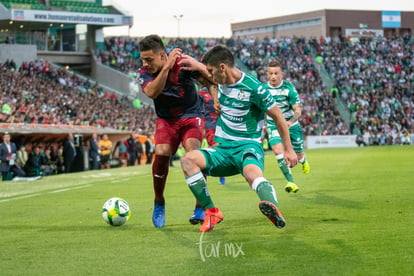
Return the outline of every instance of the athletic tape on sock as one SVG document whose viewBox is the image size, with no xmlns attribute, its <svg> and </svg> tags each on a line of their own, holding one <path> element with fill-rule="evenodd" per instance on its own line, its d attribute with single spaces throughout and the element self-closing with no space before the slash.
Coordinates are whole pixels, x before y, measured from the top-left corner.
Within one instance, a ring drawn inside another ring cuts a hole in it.
<svg viewBox="0 0 414 276">
<path fill-rule="evenodd" d="M 252 184 L 252 188 L 255 192 L 257 187 L 260 183 L 264 182 L 268 182 L 269 181 L 265 178 L 263 177 L 259 177 L 255 179 Z"/>
<path fill-rule="evenodd" d="M 189 176 L 186 178 L 186 182 L 187 184 L 191 184 L 205 177 L 203 175 L 201 172 L 201 171 L 193 175 Z"/>
<path fill-rule="evenodd" d="M 283 153 L 281 154 L 276 155 L 276 159 L 279 160 L 284 158 L 284 154 Z"/>
</svg>

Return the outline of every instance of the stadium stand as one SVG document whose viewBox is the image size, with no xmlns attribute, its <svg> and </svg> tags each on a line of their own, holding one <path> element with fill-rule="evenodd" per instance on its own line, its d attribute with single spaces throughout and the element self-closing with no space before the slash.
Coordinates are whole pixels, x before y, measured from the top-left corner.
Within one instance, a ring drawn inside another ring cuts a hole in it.
<svg viewBox="0 0 414 276">
<path fill-rule="evenodd" d="M 81 81 L 77 75 L 63 69 L 53 69 L 47 61 L 38 60 L 22 64 L 18 69 L 13 61 L 9 60 L 0 65 L 2 72 L 0 76 L 0 91 L 5 91 L 0 99 L 2 106 L 9 105 L 10 111 L 0 113 L 0 122 L 17 123 L 58 124 L 92 126 L 100 128 L 106 127 L 121 130 L 128 130 L 138 133 L 153 133 L 154 127 L 152 123 L 156 115 L 151 106 L 144 105 L 139 108 L 133 107 L 133 99 L 123 96 L 107 93 L 97 85 L 93 85 L 89 80 Z"/>
<path fill-rule="evenodd" d="M 412 37 L 407 35 L 402 37 L 384 38 L 379 38 L 374 41 L 362 39 L 357 43 L 345 40 L 321 40 L 317 43 L 318 55 L 323 56 L 325 68 L 335 83 L 340 98 L 347 106 L 351 115 L 350 122 L 350 129 L 353 134 L 363 134 L 370 144 L 403 144 L 403 134 L 407 132 L 413 133 L 413 126 L 412 121 L 414 117 L 413 100 L 413 85 L 414 79 Z"/>
<path fill-rule="evenodd" d="M 414 133 L 414 104 L 413 95 L 414 71 L 413 38 L 409 36 L 368 40 L 362 39 L 358 42 L 333 38 L 308 39 L 302 38 L 265 39 L 261 40 L 249 38 L 212 39 L 164 39 L 168 50 L 181 47 L 186 53 L 199 59 L 208 48 L 218 43 L 225 44 L 233 50 L 237 58 L 238 66 L 256 76 L 262 81 L 266 81 L 266 63 L 275 58 L 280 59 L 286 69 L 284 78 L 295 84 L 300 94 L 303 105 L 303 115 L 301 119 L 305 135 L 339 135 L 362 134 L 367 145 L 411 144 L 410 133 Z M 82 78 L 78 75 L 65 69 L 54 67 L 45 60 L 39 59 L 17 65 L 11 58 L 0 65 L 0 82 L 2 111 L 0 115 L 0 122 L 11 124 L 27 124 L 79 126 L 101 129 L 127 130 L 140 135 L 144 134 L 150 136 L 154 131 L 155 114 L 151 105 L 143 104 L 140 108 L 134 107 L 133 98 L 126 95 L 114 94 L 104 90 L 95 80 Z M 139 38 L 127 37 L 106 37 L 103 50 L 96 48 L 93 52 L 98 63 L 115 69 L 135 79 L 139 78 L 138 72 L 141 67 L 138 45 Z M 340 111 L 341 105 L 345 108 L 346 113 Z"/>
<path fill-rule="evenodd" d="M 364 133 L 368 144 L 379 144 L 402 143 L 404 133 L 413 133 L 413 113 L 412 88 L 413 82 L 412 37 L 407 36 L 391 39 L 382 38 L 375 42 L 362 40 L 354 45 L 351 41 L 326 38 L 317 39 L 292 38 L 255 40 L 251 38 L 221 39 L 174 39 L 166 40 L 167 48 L 182 47 L 186 53 L 199 58 L 207 48 L 216 43 L 226 44 L 234 50 L 240 62 L 239 66 L 243 66 L 262 81 L 266 81 L 265 68 L 267 61 L 278 57 L 286 67 L 285 78 L 294 83 L 301 95 L 303 106 L 302 124 L 306 135 L 339 135 Z M 105 39 L 105 50 L 96 53 L 100 63 L 135 76 L 141 65 L 139 59 L 138 38 L 111 37 Z M 373 47 L 374 44 L 388 50 L 373 50 L 370 57 L 361 57 L 359 48 Z M 391 80 L 393 88 L 382 87 L 381 80 Z M 362 89 L 361 83 L 370 85 L 364 87 L 363 93 L 355 93 L 355 88 Z M 376 76 L 376 83 L 371 83 L 375 78 L 370 77 L 379 70 L 384 73 Z M 317 55 L 324 59 L 322 68 L 316 60 Z M 339 104 L 343 104 L 346 109 L 345 115 L 341 114 Z M 324 75 L 325 70 L 329 73 L 327 79 L 334 85 L 329 86 Z M 381 106 L 369 105 L 372 95 L 376 96 L 372 100 Z M 364 79 L 361 79 L 359 66 L 365 72 Z M 374 58 L 381 61 L 367 65 Z M 381 66 L 388 65 L 387 70 L 382 70 Z M 346 70 L 352 66 L 355 70 Z M 377 127 L 372 130 L 372 123 Z"/>
</svg>

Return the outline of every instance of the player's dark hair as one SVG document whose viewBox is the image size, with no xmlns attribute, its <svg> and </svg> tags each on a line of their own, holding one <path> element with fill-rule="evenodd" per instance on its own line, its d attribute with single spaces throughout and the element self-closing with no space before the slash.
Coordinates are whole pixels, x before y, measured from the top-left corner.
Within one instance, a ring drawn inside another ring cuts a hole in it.
<svg viewBox="0 0 414 276">
<path fill-rule="evenodd" d="M 139 50 L 142 51 L 150 51 L 150 50 L 154 51 L 154 52 L 165 51 L 165 47 L 163 42 L 161 38 L 157 35 L 149 35 L 145 37 L 139 42 Z"/>
<path fill-rule="evenodd" d="M 234 67 L 235 62 L 234 61 L 234 57 L 232 53 L 226 46 L 222 45 L 217 45 L 212 48 L 206 52 L 202 58 L 201 62 L 207 65 L 207 64 L 216 67 L 218 67 L 220 63 L 224 63 L 226 64 L 230 67 Z"/>
<path fill-rule="evenodd" d="M 280 61 L 278 60 L 273 60 L 268 63 L 268 67 L 280 67 L 282 70 L 282 66 Z"/>
</svg>

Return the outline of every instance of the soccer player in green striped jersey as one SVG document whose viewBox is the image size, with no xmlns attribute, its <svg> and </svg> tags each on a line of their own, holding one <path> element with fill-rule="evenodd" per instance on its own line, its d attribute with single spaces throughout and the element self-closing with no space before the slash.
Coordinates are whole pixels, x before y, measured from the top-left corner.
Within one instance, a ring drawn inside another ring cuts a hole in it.
<svg viewBox="0 0 414 276">
<path fill-rule="evenodd" d="M 273 119 L 278 127 L 285 149 L 284 155 L 288 165 L 294 167 L 297 163 L 297 158 L 290 141 L 287 124 L 279 108 L 271 95 L 256 78 L 240 71 L 235 66 L 233 53 L 226 47 L 221 45 L 216 45 L 203 56 L 201 63 L 191 58 L 182 61 L 182 68 L 189 70 L 207 70 L 214 81 L 218 83 L 217 95 L 213 95 L 219 114 L 216 127 L 215 140 L 219 145 L 212 148 L 194 150 L 186 153 L 181 159 L 181 164 L 188 186 L 205 211 L 205 219 L 199 231 L 204 232 L 212 230 L 216 224 L 222 221 L 224 217 L 220 210 L 214 204 L 208 190 L 206 181 L 203 174 L 214 176 L 230 176 L 238 174 L 243 175 L 249 185 L 257 194 L 259 198 L 259 210 L 278 228 L 285 227 L 285 221 L 279 209 L 275 190 L 272 184 L 263 176 L 264 162 L 264 154 L 261 139 L 265 112 Z"/>
<path fill-rule="evenodd" d="M 293 84 L 283 79 L 282 64 L 276 60 L 270 62 L 268 65 L 267 72 L 268 82 L 264 84 L 275 100 L 283 115 L 287 122 L 288 127 L 293 148 L 302 167 L 302 171 L 306 174 L 310 173 L 310 167 L 304 151 L 304 141 L 302 129 L 298 120 L 301 115 L 301 108 L 299 95 Z M 297 192 L 300 188 L 295 184 L 291 170 L 284 158 L 284 153 L 281 136 L 275 123 L 271 117 L 267 115 L 266 128 L 269 140 L 269 143 L 276 158 L 280 169 L 288 182 L 284 189 L 288 192 Z"/>
</svg>

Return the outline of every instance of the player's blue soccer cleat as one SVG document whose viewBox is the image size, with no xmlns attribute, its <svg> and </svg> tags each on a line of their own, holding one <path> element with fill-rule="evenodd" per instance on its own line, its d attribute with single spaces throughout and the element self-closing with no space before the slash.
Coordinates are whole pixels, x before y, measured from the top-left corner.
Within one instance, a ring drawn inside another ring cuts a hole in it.
<svg viewBox="0 0 414 276">
<path fill-rule="evenodd" d="M 260 211 L 278 228 L 282 228 L 284 227 L 286 223 L 284 218 L 279 210 L 276 205 L 271 202 L 267 201 L 260 201 L 259 204 Z"/>
<path fill-rule="evenodd" d="M 194 214 L 190 217 L 189 222 L 194 225 L 196 224 L 203 223 L 205 218 L 205 212 L 202 208 L 198 207 L 196 207 L 194 211 Z"/>
<path fill-rule="evenodd" d="M 155 227 L 160 228 L 164 226 L 165 224 L 165 205 L 161 205 L 156 203 L 154 203 L 154 209 L 152 219 L 153 223 Z"/>
</svg>

